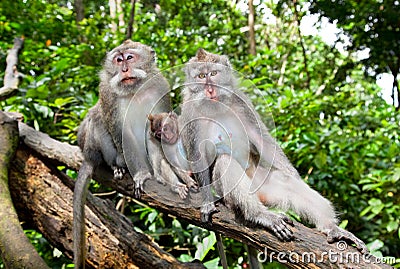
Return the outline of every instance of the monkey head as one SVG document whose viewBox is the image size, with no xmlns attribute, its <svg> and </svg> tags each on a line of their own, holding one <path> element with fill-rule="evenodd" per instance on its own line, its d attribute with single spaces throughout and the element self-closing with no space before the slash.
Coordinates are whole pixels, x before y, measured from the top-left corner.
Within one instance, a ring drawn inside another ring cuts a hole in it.
<svg viewBox="0 0 400 269">
<path fill-rule="evenodd" d="M 126 40 L 119 46 L 108 52 L 103 65 L 103 70 L 100 74 L 100 78 L 103 84 L 109 83 L 112 89 L 119 95 L 124 95 L 132 93 L 132 90 L 136 90 L 138 84 L 142 83 L 148 77 L 149 73 L 156 68 L 155 59 L 156 56 L 154 50 L 148 46 L 131 40 Z"/>
<path fill-rule="evenodd" d="M 154 114 L 147 115 L 150 122 L 150 130 L 152 135 L 164 143 L 169 144 L 175 144 L 179 137 L 178 121 L 177 116 L 173 111 L 168 113 L 164 113 Z"/>
<path fill-rule="evenodd" d="M 189 60 L 185 67 L 186 78 L 188 83 L 188 88 L 191 95 L 191 99 L 202 99 L 208 103 L 217 102 L 222 102 L 228 105 L 232 94 L 232 89 L 236 87 L 236 80 L 230 63 L 227 57 L 223 55 L 212 54 L 200 48 L 194 57 Z"/>
</svg>

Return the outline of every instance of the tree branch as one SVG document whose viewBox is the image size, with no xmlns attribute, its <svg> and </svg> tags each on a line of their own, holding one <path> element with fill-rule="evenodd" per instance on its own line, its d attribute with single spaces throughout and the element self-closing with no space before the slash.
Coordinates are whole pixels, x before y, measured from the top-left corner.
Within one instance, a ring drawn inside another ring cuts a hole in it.
<svg viewBox="0 0 400 269">
<path fill-rule="evenodd" d="M 0 101 L 6 99 L 12 95 L 18 88 L 19 80 L 21 76 L 17 70 L 18 56 L 19 51 L 23 48 L 24 38 L 14 38 L 14 44 L 13 48 L 9 50 L 6 60 L 7 64 L 4 77 L 4 86 L 0 88 Z"/>
<path fill-rule="evenodd" d="M 16 121 L 5 113 L 0 111 L 0 169 L 0 251 L 2 259 L 7 268 L 49 268 L 26 237 L 20 223 L 12 202 L 8 185 L 9 166 L 18 144 L 18 126 Z"/>
<path fill-rule="evenodd" d="M 201 198 L 199 193 L 190 193 L 190 199 L 182 200 L 170 190 L 169 186 L 164 186 L 154 181 L 145 181 L 145 194 L 140 199 L 152 207 L 199 226 L 207 228 L 255 247 L 261 251 L 266 251 L 267 258 L 281 262 L 292 262 L 284 264 L 290 268 L 340 268 L 344 266 L 354 268 L 392 268 L 387 265 L 379 263 L 374 256 L 363 256 L 354 247 L 350 246 L 342 250 L 337 248 L 337 244 L 328 244 L 325 235 L 313 229 L 308 228 L 297 222 L 293 228 L 295 239 L 290 242 L 281 242 L 274 236 L 263 229 L 245 226 L 229 209 L 222 205 L 217 206 L 220 212 L 213 215 L 211 227 L 205 227 L 200 221 L 200 215 L 197 206 Z M 91 212 L 86 213 L 88 217 L 87 227 L 92 247 L 88 257 L 89 263 L 95 266 L 105 264 L 111 260 L 116 264 L 113 259 L 130 257 L 132 263 L 137 264 L 139 258 L 142 265 L 147 262 L 149 264 L 157 259 L 165 259 L 167 254 L 160 251 L 158 247 L 139 242 L 144 240 L 145 236 L 135 234 L 131 224 L 122 216 L 110 211 L 112 207 L 108 202 L 92 197 L 88 200 Z M 37 224 L 39 228 L 49 217 L 39 217 L 49 211 L 53 216 L 47 223 L 51 224 L 59 218 L 63 220 L 63 232 L 56 231 L 52 233 L 45 232 L 51 227 L 41 227 L 45 236 L 59 248 L 66 251 L 67 255 L 71 255 L 72 244 L 71 237 L 72 209 L 72 185 L 70 180 L 54 171 L 45 173 L 49 176 L 37 177 L 29 176 L 24 182 L 13 188 L 16 193 L 24 185 L 28 185 L 29 192 L 37 193 L 36 188 L 41 183 L 36 180 L 44 180 L 50 194 L 37 199 L 38 204 L 28 210 L 39 209 L 37 213 Z M 18 162 L 13 164 L 13 182 L 19 182 L 30 173 L 23 171 L 32 163 L 41 167 L 38 171 L 46 171 L 45 166 L 54 167 L 54 162 L 71 159 L 76 160 L 64 163 L 69 167 L 77 169 L 81 159 L 79 151 L 76 147 L 59 142 L 20 123 L 20 132 L 22 141 L 30 147 L 32 151 L 39 159 L 22 158 L 18 157 Z M 133 197 L 133 181 L 128 175 L 122 180 L 117 181 L 111 180 L 112 176 L 111 171 L 103 168 L 96 172 L 95 179 L 125 195 Z M 54 185 L 57 179 L 56 174 L 71 190 L 60 190 L 61 183 Z M 63 207 L 66 213 L 61 217 L 54 217 L 60 210 L 53 210 L 59 207 Z M 41 209 L 45 197 L 47 197 L 48 208 Z M 55 201 L 50 201 L 49 197 L 58 194 L 59 198 Z M 134 256 L 138 252 L 147 254 L 142 256 Z M 123 255 L 116 255 L 116 251 L 122 251 Z M 25 155 L 27 149 L 19 148 Z M 16 195 L 21 196 L 25 191 L 20 191 Z M 120 250 L 113 243 L 118 242 Z M 128 245 L 135 243 L 134 249 Z M 67 241 L 58 244 L 63 246 L 56 245 L 63 240 Z M 29 182 L 35 178 L 34 184 Z M 107 241 L 105 237 L 113 239 Z M 152 257 L 145 257 L 150 253 Z M 54 146 L 54 151 L 49 145 Z M 47 145 L 43 151 L 43 145 Z M 17 156 L 21 156 L 20 151 Z"/>
</svg>

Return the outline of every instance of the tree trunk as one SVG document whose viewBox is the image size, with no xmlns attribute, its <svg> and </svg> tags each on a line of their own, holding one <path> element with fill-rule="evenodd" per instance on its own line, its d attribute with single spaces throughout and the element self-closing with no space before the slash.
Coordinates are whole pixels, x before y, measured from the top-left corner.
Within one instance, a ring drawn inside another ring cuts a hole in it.
<svg viewBox="0 0 400 269">
<path fill-rule="evenodd" d="M 83 0 L 74 0 L 74 4 L 76 15 L 76 22 L 79 24 L 84 18 L 84 7 Z"/>
<path fill-rule="evenodd" d="M 49 268 L 33 247 L 25 235 L 12 202 L 8 185 L 9 166 L 18 144 L 18 125 L 16 121 L 8 116 L 5 112 L 0 111 L 0 198 L 0 251 L 2 259 L 7 268 L 30 268 L 34 269 L 39 268 Z"/>
<path fill-rule="evenodd" d="M 305 45 L 304 44 L 302 35 L 300 29 L 300 22 L 301 20 L 298 13 L 297 6 L 298 8 L 297 0 L 293 0 L 294 8 L 293 7 L 296 22 L 297 24 L 297 29 L 299 40 L 300 45 L 302 50 L 304 66 L 304 70 L 306 74 L 306 88 L 310 88 L 311 78 L 308 68 L 308 62 Z"/>
<path fill-rule="evenodd" d="M 10 186 L 16 206 L 22 218 L 26 221 L 33 224 L 48 240 L 51 244 L 61 250 L 69 257 L 73 256 L 72 243 L 72 225 L 73 181 L 57 169 L 48 159 L 43 161 L 35 156 L 36 153 L 25 146 L 21 146 L 18 150 L 12 168 L 10 178 Z M 90 268 L 148 268 L 152 267 L 161 268 L 205 268 L 200 264 L 187 264 L 180 262 L 164 251 L 147 236 L 135 231 L 131 222 L 116 210 L 110 201 L 98 198 L 89 194 L 86 209 L 86 232 L 88 239 L 89 250 L 86 263 Z"/>
<path fill-rule="evenodd" d="M 135 13 L 136 4 L 136 0 L 132 0 L 131 3 L 131 8 L 129 20 L 127 30 L 126 37 L 127 39 L 131 39 L 133 34 L 133 28 Z"/>
<path fill-rule="evenodd" d="M 72 181 L 55 168 L 63 160 L 71 160 L 63 165 L 76 169 L 79 165 L 79 148 L 59 142 L 19 122 L 21 139 L 24 143 L 19 148 L 16 159 L 12 165 L 11 182 L 13 196 L 21 200 L 18 207 L 19 212 L 25 211 L 25 215 L 32 216 L 35 225 L 49 241 L 70 256 L 72 247 L 71 231 L 72 215 Z M 218 205 L 219 212 L 213 215 L 212 224 L 207 228 L 255 247 L 266 255 L 267 260 L 278 260 L 290 268 L 340 268 L 346 266 L 353 268 L 390 268 L 390 266 L 377 263 L 376 258 L 372 256 L 364 256 L 351 246 L 341 249 L 338 244 L 328 244 L 325 235 L 296 222 L 293 228 L 295 239 L 289 242 L 281 242 L 273 235 L 263 229 L 245 226 L 233 213 L 223 205 Z M 130 264 L 142 267 L 179 266 L 173 268 L 193 268 L 193 265 L 180 263 L 153 243 L 144 235 L 136 233 L 128 220 L 117 212 L 109 202 L 90 196 L 88 200 L 87 219 L 87 227 L 90 248 L 87 263 L 93 266 L 107 266 L 111 263 L 116 264 Z M 166 186 L 150 180 L 145 182 L 145 193 L 140 200 L 152 207 L 199 226 L 204 226 L 200 221 L 200 216 L 196 201 L 201 198 L 199 193 L 190 193 L 190 199 L 182 200 Z M 101 183 L 115 189 L 124 195 L 133 196 L 132 180 L 128 175 L 122 180 L 114 181 L 110 170 L 103 168 L 96 172 L 95 179 Z M 343 262 L 346 258 L 351 260 Z"/>
<path fill-rule="evenodd" d="M 249 0 L 248 2 L 249 10 L 248 22 L 249 30 L 249 45 L 250 43 L 249 53 L 253 55 L 256 55 L 256 49 L 255 30 L 255 25 L 254 27 L 255 21 L 255 13 L 254 9 L 253 0 Z"/>
<path fill-rule="evenodd" d="M 116 33 L 118 29 L 121 33 L 125 32 L 125 26 L 124 15 L 121 3 L 121 0 L 109 0 L 110 16 L 112 20 L 112 24 L 111 29 L 113 33 Z M 118 21 L 117 19 L 118 16 Z"/>
</svg>

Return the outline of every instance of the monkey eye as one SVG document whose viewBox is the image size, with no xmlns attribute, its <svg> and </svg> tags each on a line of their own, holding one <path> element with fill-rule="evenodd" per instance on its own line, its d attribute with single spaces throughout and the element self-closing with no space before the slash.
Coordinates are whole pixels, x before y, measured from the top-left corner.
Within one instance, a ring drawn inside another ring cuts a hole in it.
<svg viewBox="0 0 400 269">
<path fill-rule="evenodd" d="M 214 71 L 210 72 L 210 75 L 213 76 L 217 75 L 217 71 Z"/>
<path fill-rule="evenodd" d="M 130 60 L 134 58 L 132 54 L 128 54 L 126 57 L 127 60 Z"/>
<path fill-rule="evenodd" d="M 123 56 L 117 56 L 116 59 L 117 62 L 120 63 L 123 61 Z"/>
<path fill-rule="evenodd" d="M 202 79 L 206 77 L 206 74 L 202 73 L 201 73 L 197 76 L 201 79 Z"/>
</svg>

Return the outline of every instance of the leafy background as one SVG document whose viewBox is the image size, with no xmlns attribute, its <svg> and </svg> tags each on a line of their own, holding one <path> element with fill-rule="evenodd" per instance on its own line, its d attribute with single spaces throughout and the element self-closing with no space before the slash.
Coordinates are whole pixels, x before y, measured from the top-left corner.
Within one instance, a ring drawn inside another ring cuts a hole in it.
<svg viewBox="0 0 400 269">
<path fill-rule="evenodd" d="M 397 258 L 395 266 L 400 268 L 400 198 L 398 190 L 400 175 L 399 103 L 388 104 L 382 98 L 382 92 L 376 83 L 376 77 L 385 71 L 397 77 L 400 65 L 400 7 L 398 1 L 375 0 L 265 1 L 254 3 L 256 17 L 255 30 L 256 54 L 249 53 L 248 1 L 204 0 L 186 1 L 180 0 L 136 1 L 133 39 L 151 46 L 157 51 L 160 70 L 184 63 L 201 47 L 213 52 L 228 55 L 234 67 L 250 82 L 254 83 L 261 92 L 249 89 L 248 93 L 260 114 L 267 118 L 272 115 L 276 126 L 273 133 L 290 159 L 309 184 L 334 203 L 341 220 L 341 225 L 365 241 L 374 255 Z M 57 139 L 75 144 L 77 128 L 89 108 L 98 101 L 98 75 L 105 52 L 121 43 L 125 37 L 126 26 L 120 25 L 117 31 L 112 30 L 111 23 L 119 23 L 109 15 L 109 2 L 86 0 L 84 19 L 77 24 L 73 3 L 68 1 L 18 0 L 3 0 L 0 4 L 0 56 L 1 62 L 0 85 L 4 74 L 7 50 L 12 47 L 14 37 L 25 36 L 25 44 L 21 54 L 18 69 L 24 75 L 18 94 L 0 103 L 0 110 L 23 112 L 27 123 Z M 125 214 L 132 219 L 138 229 L 150 235 L 165 249 L 185 262 L 197 257 L 210 268 L 216 268 L 219 260 L 216 248 L 214 234 L 138 203 L 128 200 L 124 209 Z M 317 35 L 303 35 L 300 29 L 302 18 L 315 13 L 320 20 L 326 18 L 342 30 L 333 44 L 327 44 Z M 52 268 L 72 268 L 71 261 L 51 245 L 35 230 L 25 224 L 26 234 Z M 225 238 L 228 261 L 232 268 L 247 268 L 246 249 L 240 242 Z M 124 0 L 121 5 L 126 23 L 133 3 Z M 358 57 L 358 51 L 369 49 L 369 55 L 365 58 Z M 91 191 L 105 191 L 101 186 L 94 184 Z M 175 105 L 179 102 L 179 93 L 173 93 Z M 265 268 L 277 268 L 278 264 L 264 264 Z M 116 194 L 113 198 L 117 203 L 123 198 Z M 342 49 L 343 40 L 351 40 Z M 75 177 L 75 171 L 67 171 L 70 176 Z"/>
</svg>

